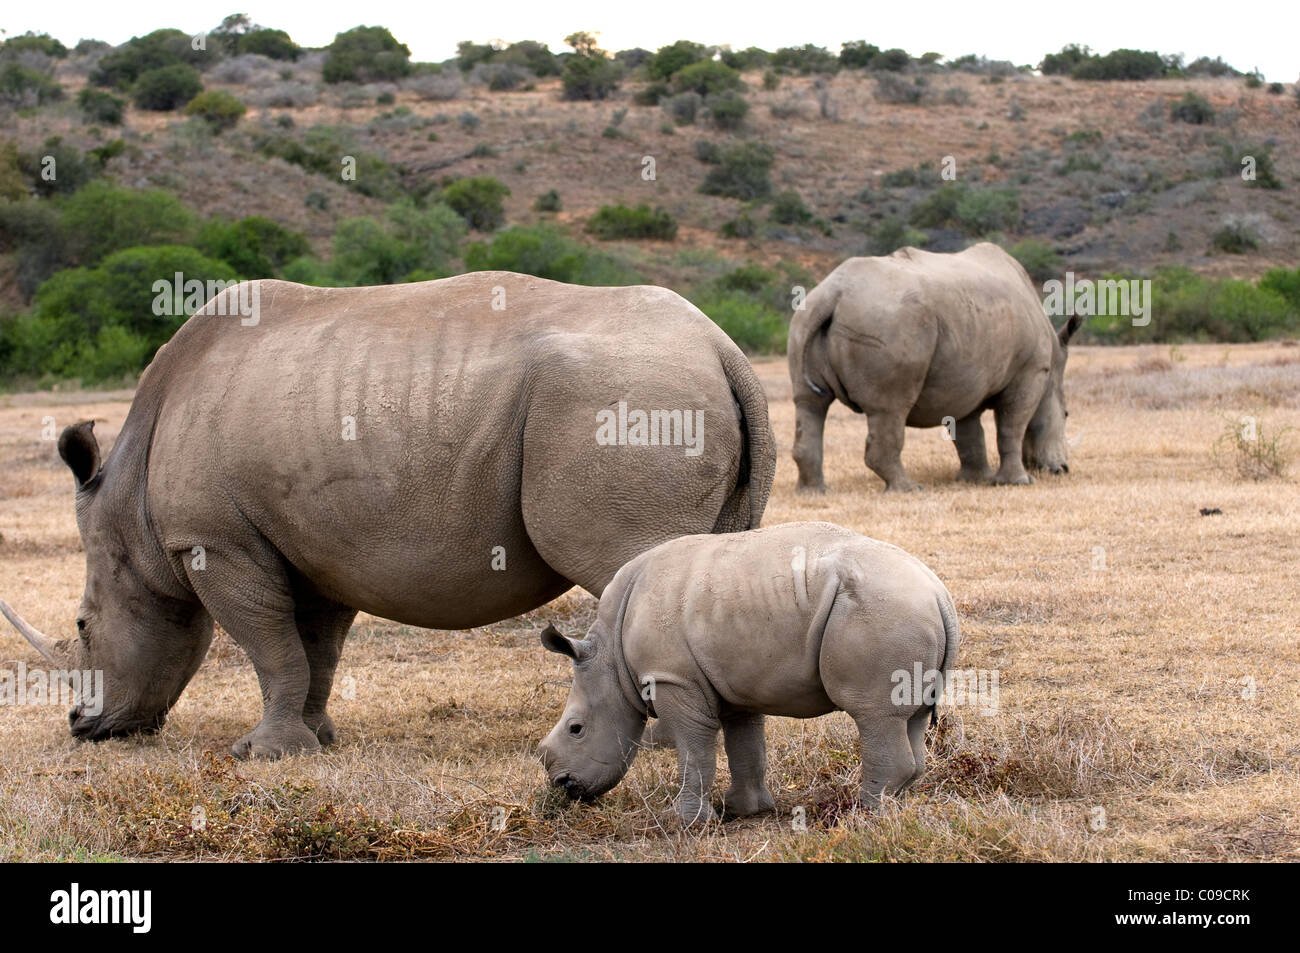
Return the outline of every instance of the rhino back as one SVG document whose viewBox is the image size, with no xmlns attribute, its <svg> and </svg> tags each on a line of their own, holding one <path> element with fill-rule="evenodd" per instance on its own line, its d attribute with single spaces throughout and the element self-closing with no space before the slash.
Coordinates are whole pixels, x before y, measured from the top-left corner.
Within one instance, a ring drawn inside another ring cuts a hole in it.
<svg viewBox="0 0 1300 953">
<path fill-rule="evenodd" d="M 596 410 L 622 398 L 649 406 L 708 406 L 715 417 L 736 412 L 712 347 L 716 328 L 677 296 L 656 288 L 579 288 L 507 273 L 479 273 L 441 281 L 364 289 L 322 289 L 262 281 L 259 322 L 245 327 L 237 316 L 196 314 L 162 350 L 141 384 L 141 393 L 158 406 L 149 462 L 149 504 L 169 551 L 220 543 L 223 530 L 251 525 L 317 587 L 345 604 L 411 624 L 461 627 L 517 614 L 570 585 L 543 556 L 525 524 L 521 496 L 530 482 L 563 488 L 569 499 L 551 499 L 550 506 L 574 508 L 573 496 L 604 484 L 582 468 L 604 467 L 606 479 L 636 498 L 636 462 L 618 454 L 595 456 Z M 739 454 L 739 435 L 716 434 L 717 451 L 693 471 L 702 487 L 726 481 L 722 472 Z M 549 431 L 545 457 L 526 466 L 526 448 L 533 431 Z M 490 569 L 497 546 L 507 562 L 504 573 Z M 504 311 L 492 308 L 496 289 L 504 289 Z"/>
<path fill-rule="evenodd" d="M 907 247 L 887 257 L 849 259 L 824 281 L 836 289 L 836 304 L 826 332 L 826 363 L 837 378 L 831 386 L 845 402 L 867 412 L 910 408 L 909 426 L 937 426 L 944 416 L 964 417 L 998 393 L 1028 367 L 1047 367 L 1051 359 L 1051 326 L 1021 266 L 997 246 L 982 243 L 957 254 L 934 254 Z"/>
</svg>

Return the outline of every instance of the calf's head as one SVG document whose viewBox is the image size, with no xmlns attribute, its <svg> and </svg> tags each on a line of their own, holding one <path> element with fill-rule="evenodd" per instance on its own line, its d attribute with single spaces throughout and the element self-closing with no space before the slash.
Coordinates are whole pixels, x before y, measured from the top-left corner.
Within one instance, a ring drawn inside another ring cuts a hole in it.
<svg viewBox="0 0 1300 953">
<path fill-rule="evenodd" d="M 1068 416 L 1063 386 L 1064 372 L 1068 356 L 1068 342 L 1082 322 L 1082 317 L 1075 315 L 1053 336 L 1051 365 L 1044 393 L 1036 410 L 1027 427 L 1022 446 L 1022 462 L 1027 469 L 1045 469 L 1054 474 L 1068 472 L 1068 445 L 1066 439 L 1066 420 Z"/>
<path fill-rule="evenodd" d="M 86 586 L 76 621 L 77 636 L 56 641 L 28 624 L 8 605 L 0 601 L 0 610 L 52 666 L 54 671 L 102 672 L 102 698 L 87 699 L 83 683 L 82 698 L 68 715 L 73 736 L 90 740 L 157 730 L 204 658 L 212 638 L 212 621 L 199 602 L 181 586 L 147 528 L 143 480 L 135 487 L 123 485 L 128 474 L 107 475 L 100 467 L 100 453 L 91 422 L 66 428 L 59 440 L 59 453 L 76 477 L 76 518 L 86 554 Z"/>
<path fill-rule="evenodd" d="M 540 635 L 545 649 L 570 657 L 574 664 L 574 676 L 569 698 L 561 718 L 541 744 L 538 752 L 551 782 L 565 790 L 570 798 L 590 800 L 611 789 L 624 777 L 634 759 L 647 717 L 645 710 L 633 703 L 628 692 L 634 692 L 619 651 L 604 634 L 602 625 L 598 620 L 583 640 L 568 639 L 551 624 Z"/>
</svg>

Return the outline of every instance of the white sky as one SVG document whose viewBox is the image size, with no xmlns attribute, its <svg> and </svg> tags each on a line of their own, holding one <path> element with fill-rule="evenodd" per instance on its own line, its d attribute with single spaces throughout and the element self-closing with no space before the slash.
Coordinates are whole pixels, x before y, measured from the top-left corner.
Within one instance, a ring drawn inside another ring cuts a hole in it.
<svg viewBox="0 0 1300 953">
<path fill-rule="evenodd" d="M 598 32 L 602 48 L 613 50 L 639 46 L 652 50 L 682 38 L 704 43 L 773 48 L 812 42 L 837 52 L 841 42 L 862 38 L 883 48 L 900 47 L 915 55 L 931 50 L 953 57 L 971 52 L 1030 65 L 1069 42 L 1081 42 L 1102 53 L 1118 47 L 1185 53 L 1189 61 L 1199 55 L 1220 56 L 1240 70 L 1261 69 L 1270 81 L 1294 82 L 1299 71 L 1300 3 L 1275 0 L 1223 5 L 1202 0 L 1101 0 L 1065 4 L 1049 0 L 866 2 L 847 0 L 731 0 L 721 5 L 692 0 L 492 0 L 476 3 L 431 3 L 418 0 L 370 0 L 361 4 L 339 0 L 189 0 L 130 0 L 125 4 L 86 0 L 65 0 L 53 6 L 12 1 L 0 18 L 0 24 L 11 36 L 30 30 L 50 33 L 69 45 L 84 37 L 116 43 L 163 26 L 194 33 L 213 27 L 229 12 L 247 12 L 259 24 L 284 29 L 301 45 L 324 46 L 337 32 L 359 25 L 384 25 L 421 60 L 440 61 L 454 54 L 457 40 L 537 39 L 560 51 L 566 34 L 582 29 Z"/>
</svg>

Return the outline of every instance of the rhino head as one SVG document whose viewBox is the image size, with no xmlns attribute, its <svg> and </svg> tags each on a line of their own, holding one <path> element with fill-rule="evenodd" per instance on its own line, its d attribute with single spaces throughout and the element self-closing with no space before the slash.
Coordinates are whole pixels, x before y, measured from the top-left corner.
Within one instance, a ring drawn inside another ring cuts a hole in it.
<svg viewBox="0 0 1300 953">
<path fill-rule="evenodd" d="M 582 641 L 565 637 L 551 624 L 540 635 L 545 649 L 567 656 L 574 662 L 574 676 L 569 698 L 560 720 L 539 746 L 539 754 L 551 782 L 564 790 L 571 799 L 591 800 L 611 789 L 625 776 L 636 754 L 647 717 L 645 709 L 634 704 L 629 696 L 630 686 L 624 684 L 621 653 L 607 638 L 602 638 L 602 623 L 597 621 Z"/>
<path fill-rule="evenodd" d="M 1042 398 L 1027 427 L 1022 446 L 1022 462 L 1027 469 L 1045 469 L 1054 474 L 1068 472 L 1068 446 L 1066 438 L 1066 420 L 1068 416 L 1063 384 L 1069 341 L 1084 319 L 1075 314 L 1053 337 L 1051 366 L 1048 381 Z"/>
<path fill-rule="evenodd" d="M 56 671 L 102 671 L 103 697 L 89 707 L 84 696 L 68 715 L 73 736 L 93 741 L 136 732 L 155 732 L 205 657 L 212 638 L 212 620 L 197 599 L 181 584 L 152 533 L 145 509 L 144 481 L 127 460 L 102 469 L 92 421 L 65 428 L 58 442 L 59 453 L 76 478 L 76 517 L 86 556 L 86 585 L 76 621 L 77 637 L 55 640 L 26 623 L 7 603 L 0 602 L 2 612 Z"/>
</svg>

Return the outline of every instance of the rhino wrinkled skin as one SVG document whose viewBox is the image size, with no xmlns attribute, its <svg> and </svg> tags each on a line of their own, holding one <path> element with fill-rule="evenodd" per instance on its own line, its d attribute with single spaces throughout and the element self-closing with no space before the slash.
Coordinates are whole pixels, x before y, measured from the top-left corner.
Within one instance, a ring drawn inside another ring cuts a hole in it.
<svg viewBox="0 0 1300 953">
<path fill-rule="evenodd" d="M 76 514 L 86 552 L 87 576 L 76 641 L 46 638 L 2 602 L 5 613 L 47 657 L 105 671 L 103 714 L 70 713 L 73 735 L 93 739 L 158 728 L 205 656 L 217 621 L 250 656 L 265 703 L 261 724 L 233 746 L 236 755 L 274 756 L 317 749 L 336 734 L 326 706 L 346 634 L 358 610 L 418 627 L 463 629 L 518 615 L 549 601 L 576 584 L 598 596 L 624 563 L 662 541 L 686 534 L 745 530 L 760 523 L 776 463 L 764 394 L 746 358 L 721 330 L 678 294 L 656 287 L 587 288 L 500 271 L 397 286 L 333 289 L 260 281 L 260 317 L 251 327 L 215 298 L 160 350 L 141 379 L 127 419 L 103 467 L 91 422 L 65 429 L 58 448 L 77 479 Z M 703 452 L 691 456 L 680 446 L 604 446 L 597 441 L 598 414 L 620 403 L 646 410 L 703 411 Z"/>
<path fill-rule="evenodd" d="M 764 714 L 808 718 L 843 709 L 855 719 L 861 738 L 863 804 L 874 805 L 883 794 L 902 790 L 924 771 L 924 732 L 934 704 L 898 704 L 891 694 L 899 672 L 912 673 L 917 667 L 946 676 L 956 661 L 960 637 L 953 601 L 943 584 L 920 561 L 900 549 L 828 523 L 794 523 L 723 536 L 695 535 L 666 542 L 634 559 L 618 573 L 602 595 L 596 619 L 583 640 L 568 639 L 550 625 L 541 635 L 543 645 L 574 660 L 574 679 L 565 711 L 538 751 L 551 781 L 577 800 L 594 798 L 621 781 L 636 755 L 648 715 L 678 751 L 681 786 L 676 811 L 687 825 L 715 817 L 708 797 L 715 773 L 717 732 L 721 728 L 733 783 L 723 796 L 724 814 L 738 817 L 773 809 L 775 803 L 765 780 Z"/>
<path fill-rule="evenodd" d="M 1068 470 L 1063 382 L 1068 342 L 1082 320 L 1076 315 L 1057 333 L 1025 269 L 997 245 L 982 242 L 956 254 L 936 254 L 905 247 L 885 257 L 847 259 L 811 291 L 790 324 L 787 357 L 797 415 L 793 455 L 798 468 L 798 490 L 825 490 L 822 466 L 824 421 L 834 399 L 868 418 L 865 464 L 893 491 L 917 489 L 900 462 L 906 427 L 948 426 L 960 459 L 959 480 L 981 483 L 1022 484 L 1033 482 L 1025 467 L 1060 473 Z M 980 415 L 990 408 L 995 414 L 1000 467 L 990 469 Z"/>
</svg>

